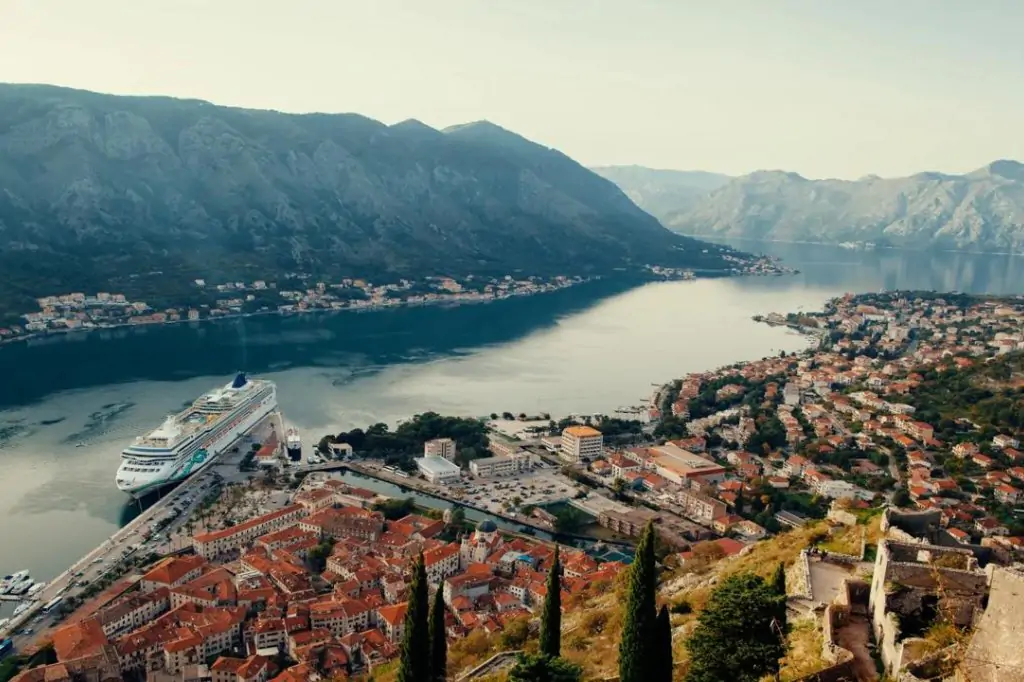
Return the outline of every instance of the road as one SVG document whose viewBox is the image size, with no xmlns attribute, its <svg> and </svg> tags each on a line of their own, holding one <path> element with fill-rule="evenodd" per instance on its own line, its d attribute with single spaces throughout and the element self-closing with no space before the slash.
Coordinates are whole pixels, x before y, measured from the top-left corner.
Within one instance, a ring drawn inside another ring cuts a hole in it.
<svg viewBox="0 0 1024 682">
<path fill-rule="evenodd" d="M 48 629 L 59 622 L 53 614 L 43 613 L 43 606 L 57 597 L 77 596 L 91 584 L 102 578 L 124 560 L 139 551 L 163 553 L 170 548 L 155 538 L 147 540 L 151 524 L 166 516 L 177 502 L 189 496 L 195 491 L 208 487 L 212 484 L 213 474 L 209 472 L 183 482 L 174 490 L 142 513 L 51 581 L 36 597 L 32 607 L 5 626 L 6 634 L 13 633 L 12 638 L 17 649 L 28 646 L 37 631 Z M 190 508 L 199 502 L 193 498 Z"/>
<path fill-rule="evenodd" d="M 215 481 L 229 476 L 238 478 L 238 465 L 241 455 L 228 446 L 225 452 L 210 464 L 206 470 L 180 483 L 138 516 L 51 581 L 35 598 L 30 609 L 9 621 L 0 632 L 0 636 L 11 636 L 16 651 L 28 646 L 39 632 L 59 624 L 53 613 L 43 613 L 43 607 L 57 597 L 65 598 L 79 595 L 92 584 L 114 569 L 123 561 L 137 552 L 164 554 L 183 548 L 187 540 L 169 540 L 177 528 L 181 526 L 209 492 Z M 280 424 L 280 417 L 276 413 L 254 427 L 250 433 L 259 434 L 276 418 Z M 165 528 L 151 537 L 151 525 L 162 520 L 170 520 Z M 241 436 L 233 445 L 246 446 L 253 438 L 247 434 Z"/>
</svg>

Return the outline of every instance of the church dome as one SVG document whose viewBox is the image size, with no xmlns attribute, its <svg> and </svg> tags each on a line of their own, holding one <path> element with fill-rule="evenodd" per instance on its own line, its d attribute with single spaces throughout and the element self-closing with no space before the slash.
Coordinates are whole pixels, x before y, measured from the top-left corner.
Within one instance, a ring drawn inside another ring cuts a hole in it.
<svg viewBox="0 0 1024 682">
<path fill-rule="evenodd" d="M 485 519 L 478 524 L 476 528 L 477 531 L 483 533 L 493 533 L 497 531 L 497 527 L 495 523 L 489 519 Z"/>
</svg>

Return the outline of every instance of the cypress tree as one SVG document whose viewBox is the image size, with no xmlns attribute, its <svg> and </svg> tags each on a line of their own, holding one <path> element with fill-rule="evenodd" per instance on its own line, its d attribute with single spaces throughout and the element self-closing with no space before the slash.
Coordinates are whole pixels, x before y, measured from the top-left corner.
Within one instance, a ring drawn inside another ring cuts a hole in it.
<svg viewBox="0 0 1024 682">
<path fill-rule="evenodd" d="M 543 608 L 540 633 L 539 650 L 541 654 L 555 658 L 560 657 L 561 619 L 560 588 L 560 568 L 559 549 L 556 544 L 553 562 L 547 578 L 547 592 Z"/>
<path fill-rule="evenodd" d="M 671 682 L 673 673 L 672 628 L 669 613 L 667 606 L 663 605 L 658 613 L 657 622 L 657 631 L 658 659 L 659 669 L 653 682 Z"/>
<path fill-rule="evenodd" d="M 782 596 L 786 596 L 786 580 L 784 563 L 780 562 L 776 568 L 772 578 L 771 584 L 776 593 Z"/>
<path fill-rule="evenodd" d="M 428 620 L 428 584 L 422 551 L 415 562 L 410 588 L 407 612 L 405 616 L 400 666 L 397 678 L 398 682 L 431 682 L 430 657 L 430 644 Z"/>
<path fill-rule="evenodd" d="M 788 616 L 786 609 L 787 591 L 785 569 L 784 563 L 780 561 L 772 577 L 771 583 L 772 589 L 781 597 L 781 603 L 780 614 L 777 620 L 780 631 L 784 633 L 788 630 Z"/>
<path fill-rule="evenodd" d="M 653 523 L 649 522 L 644 530 L 638 543 L 635 558 L 629 571 L 623 628 L 619 652 L 620 682 L 649 682 L 657 679 L 657 646 L 655 634 L 656 608 L 655 596 L 656 580 L 655 540 Z"/>
<path fill-rule="evenodd" d="M 447 647 L 445 627 L 445 607 L 443 597 L 443 590 L 440 586 L 436 591 L 429 615 L 430 627 L 430 645 L 431 677 L 436 682 L 444 682 L 447 676 Z"/>
</svg>

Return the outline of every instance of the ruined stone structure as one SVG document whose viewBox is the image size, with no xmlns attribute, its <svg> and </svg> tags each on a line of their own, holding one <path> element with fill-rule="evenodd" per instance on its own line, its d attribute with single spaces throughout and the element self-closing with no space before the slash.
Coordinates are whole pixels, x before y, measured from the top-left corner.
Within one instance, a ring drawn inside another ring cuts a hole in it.
<svg viewBox="0 0 1024 682">
<path fill-rule="evenodd" d="M 965 549 L 969 549 L 978 560 L 980 566 L 984 566 L 996 557 L 994 550 L 988 546 L 963 544 L 949 534 L 942 526 L 942 518 L 940 510 L 916 511 L 906 511 L 888 507 L 884 512 L 880 527 L 883 534 L 888 538 L 898 542 L 927 544 Z"/>
<path fill-rule="evenodd" d="M 919 543 L 907 543 L 884 539 L 879 546 L 869 599 L 869 606 L 874 633 L 886 671 L 895 676 L 914 656 L 905 650 L 910 639 L 919 638 L 935 622 L 947 622 L 960 627 L 972 627 L 981 616 L 988 593 L 988 574 L 978 567 L 978 561 L 970 550 Z"/>
<path fill-rule="evenodd" d="M 993 568 L 988 605 L 976 628 L 957 674 L 957 682 L 1024 682 L 1024 606 L 1024 572 L 1002 568 Z"/>
<path fill-rule="evenodd" d="M 941 514 L 940 510 L 918 511 L 905 511 L 889 507 L 884 510 L 880 528 L 883 534 L 892 539 L 900 542 L 938 544 L 938 535 L 941 525 Z"/>
</svg>

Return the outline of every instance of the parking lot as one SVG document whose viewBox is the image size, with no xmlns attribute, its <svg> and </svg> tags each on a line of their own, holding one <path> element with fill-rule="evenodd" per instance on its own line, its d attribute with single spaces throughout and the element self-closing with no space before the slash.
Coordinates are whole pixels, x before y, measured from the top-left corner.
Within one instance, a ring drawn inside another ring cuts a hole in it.
<svg viewBox="0 0 1024 682">
<path fill-rule="evenodd" d="M 481 507 L 496 513 L 507 513 L 515 508 L 531 505 L 538 506 L 570 499 L 578 492 L 579 486 L 551 467 L 511 476 L 488 478 L 468 479 L 463 488 L 463 500 L 472 506 Z"/>
</svg>

